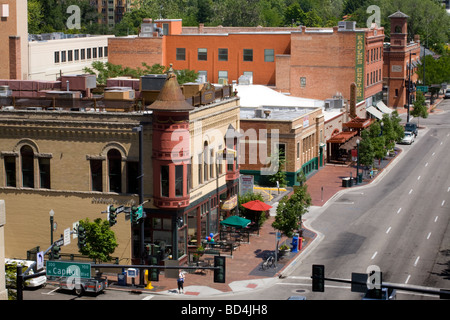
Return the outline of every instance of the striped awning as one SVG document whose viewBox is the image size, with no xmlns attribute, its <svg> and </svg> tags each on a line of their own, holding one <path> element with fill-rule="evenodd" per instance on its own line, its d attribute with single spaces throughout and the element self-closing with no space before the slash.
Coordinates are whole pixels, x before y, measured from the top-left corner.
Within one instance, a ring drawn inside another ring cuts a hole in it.
<svg viewBox="0 0 450 320">
<path fill-rule="evenodd" d="M 383 115 L 380 111 L 373 106 L 371 106 L 367 108 L 366 111 L 375 117 L 381 120 Z"/>
</svg>

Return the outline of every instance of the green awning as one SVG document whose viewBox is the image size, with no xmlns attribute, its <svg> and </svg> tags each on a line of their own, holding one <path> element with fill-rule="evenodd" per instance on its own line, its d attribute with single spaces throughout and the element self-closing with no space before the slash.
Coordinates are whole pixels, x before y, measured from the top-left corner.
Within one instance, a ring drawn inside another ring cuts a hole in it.
<svg viewBox="0 0 450 320">
<path fill-rule="evenodd" d="M 251 223 L 251 220 L 247 219 L 237 216 L 232 216 L 222 221 L 221 222 L 222 225 L 232 227 L 243 228 L 247 226 Z"/>
</svg>

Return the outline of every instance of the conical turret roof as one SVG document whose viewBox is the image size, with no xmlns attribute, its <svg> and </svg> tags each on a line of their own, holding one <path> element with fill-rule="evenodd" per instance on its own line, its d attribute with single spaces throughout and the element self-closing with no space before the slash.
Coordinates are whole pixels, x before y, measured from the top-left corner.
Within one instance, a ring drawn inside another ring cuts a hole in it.
<svg viewBox="0 0 450 320">
<path fill-rule="evenodd" d="M 176 75 L 174 72 L 171 64 L 166 81 L 157 98 L 152 104 L 147 107 L 147 109 L 152 110 L 163 111 L 184 112 L 189 111 L 194 109 L 194 107 L 187 103 L 186 100 L 178 83 Z"/>
</svg>

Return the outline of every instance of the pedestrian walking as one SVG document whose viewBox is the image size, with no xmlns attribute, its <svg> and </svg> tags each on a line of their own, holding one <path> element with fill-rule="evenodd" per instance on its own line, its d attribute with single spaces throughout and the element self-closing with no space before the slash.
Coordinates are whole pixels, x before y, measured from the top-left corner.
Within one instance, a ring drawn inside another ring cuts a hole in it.
<svg viewBox="0 0 450 320">
<path fill-rule="evenodd" d="M 178 293 L 184 293 L 184 284 L 185 276 L 183 272 L 181 271 L 180 270 L 177 281 L 178 287 Z"/>
</svg>

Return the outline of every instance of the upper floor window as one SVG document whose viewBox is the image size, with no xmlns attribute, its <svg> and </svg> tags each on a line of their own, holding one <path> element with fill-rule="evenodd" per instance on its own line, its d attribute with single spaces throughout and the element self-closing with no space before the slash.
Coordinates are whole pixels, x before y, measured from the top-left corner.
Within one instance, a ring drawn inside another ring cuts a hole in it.
<svg viewBox="0 0 450 320">
<path fill-rule="evenodd" d="M 33 149 L 29 146 L 23 146 L 20 151 L 21 159 L 22 179 L 22 183 L 23 187 L 34 188 L 34 154 Z"/>
<path fill-rule="evenodd" d="M 102 160 L 90 160 L 91 180 L 91 187 L 92 191 L 97 191 L 102 192 L 103 190 L 103 183 L 102 164 Z"/>
<path fill-rule="evenodd" d="M 218 61 L 228 61 L 228 49 L 226 48 L 219 48 L 218 51 Z"/>
<path fill-rule="evenodd" d="M 6 182 L 6 186 L 11 187 L 16 187 L 16 157 L 14 156 L 4 156 L 4 162 Z"/>
<path fill-rule="evenodd" d="M 201 61 L 207 61 L 207 49 L 205 48 L 199 48 L 198 51 L 198 60 Z"/>
<path fill-rule="evenodd" d="M 253 49 L 243 49 L 243 61 L 251 61 L 249 62 L 253 61 Z"/>
<path fill-rule="evenodd" d="M 264 49 L 264 61 L 267 62 L 274 62 L 274 49 Z"/>
<path fill-rule="evenodd" d="M 122 167 L 121 158 L 121 154 L 118 150 L 114 149 L 112 149 L 107 153 L 108 163 L 109 185 L 109 191 L 112 192 L 116 192 L 118 193 L 122 192 L 122 186 L 121 179 L 122 181 L 121 170 L 121 165 Z"/>
<path fill-rule="evenodd" d="M 186 58 L 185 50 L 187 49 L 184 48 L 176 48 L 176 60 L 184 61 Z"/>
</svg>

